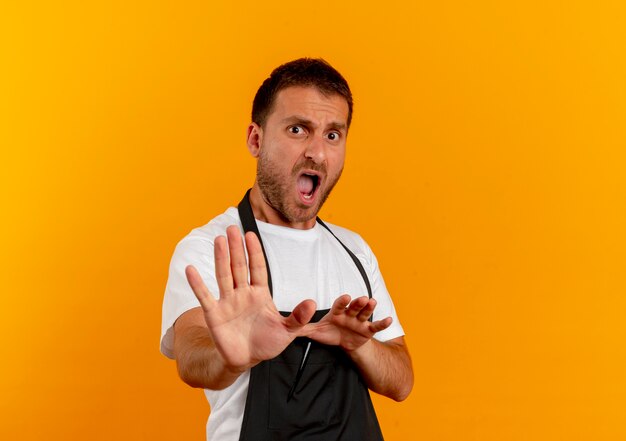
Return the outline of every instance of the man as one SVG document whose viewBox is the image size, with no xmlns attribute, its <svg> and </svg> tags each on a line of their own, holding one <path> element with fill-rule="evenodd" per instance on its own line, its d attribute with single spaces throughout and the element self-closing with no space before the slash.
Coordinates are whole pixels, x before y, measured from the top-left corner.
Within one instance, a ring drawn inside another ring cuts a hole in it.
<svg viewBox="0 0 626 441">
<path fill-rule="evenodd" d="M 257 159 L 256 181 L 237 208 L 230 208 L 205 226 L 194 230 L 179 243 L 172 259 L 163 308 L 161 351 L 176 360 L 180 377 L 191 386 L 204 388 L 211 407 L 206 436 L 211 441 L 250 440 L 383 440 L 367 388 L 399 401 L 405 399 L 412 389 L 413 371 L 401 328 L 372 251 L 357 233 L 320 221 L 316 215 L 341 175 L 345 157 L 346 139 L 352 116 L 352 96 L 346 80 L 324 60 L 299 59 L 276 68 L 257 92 L 247 136 L 248 151 Z"/>
</svg>

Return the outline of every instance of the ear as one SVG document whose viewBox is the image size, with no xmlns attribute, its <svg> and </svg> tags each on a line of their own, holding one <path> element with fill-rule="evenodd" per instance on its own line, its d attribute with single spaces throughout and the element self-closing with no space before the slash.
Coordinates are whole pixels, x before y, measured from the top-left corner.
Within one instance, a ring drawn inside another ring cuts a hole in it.
<svg viewBox="0 0 626 441">
<path fill-rule="evenodd" d="M 259 154 L 260 149 L 263 135 L 263 131 L 261 127 L 256 123 L 252 122 L 248 127 L 247 132 L 247 145 L 248 149 L 253 157 L 257 158 Z"/>
</svg>

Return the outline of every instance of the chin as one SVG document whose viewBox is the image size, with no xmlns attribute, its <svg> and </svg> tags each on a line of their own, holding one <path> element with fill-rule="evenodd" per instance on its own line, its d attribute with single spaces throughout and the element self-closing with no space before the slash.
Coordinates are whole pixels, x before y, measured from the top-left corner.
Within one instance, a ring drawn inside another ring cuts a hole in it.
<svg viewBox="0 0 626 441">
<path fill-rule="evenodd" d="M 319 208 L 315 206 L 309 207 L 302 209 L 296 209 L 289 213 L 285 217 L 291 222 L 305 222 L 310 220 L 316 218 L 318 211 L 319 213 Z"/>
<path fill-rule="evenodd" d="M 282 214 L 292 222 L 305 222 L 310 220 L 315 219 L 323 204 L 324 200 L 320 200 L 313 205 L 305 205 L 298 203 L 291 206 L 284 207 L 288 209 Z"/>
</svg>

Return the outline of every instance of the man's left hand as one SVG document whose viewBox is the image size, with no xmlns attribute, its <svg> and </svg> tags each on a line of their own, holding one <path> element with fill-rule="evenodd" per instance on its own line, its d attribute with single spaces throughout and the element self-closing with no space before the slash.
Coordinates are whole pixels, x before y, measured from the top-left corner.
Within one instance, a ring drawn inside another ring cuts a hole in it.
<svg viewBox="0 0 626 441">
<path fill-rule="evenodd" d="M 302 333 L 306 336 L 320 343 L 342 347 L 347 352 L 352 352 L 368 342 L 376 333 L 389 327 L 393 321 L 391 317 L 372 322 L 368 321 L 376 306 L 376 300 L 364 296 L 352 300 L 348 294 L 344 294 L 335 300 L 331 309 L 319 322 L 306 324 Z"/>
</svg>

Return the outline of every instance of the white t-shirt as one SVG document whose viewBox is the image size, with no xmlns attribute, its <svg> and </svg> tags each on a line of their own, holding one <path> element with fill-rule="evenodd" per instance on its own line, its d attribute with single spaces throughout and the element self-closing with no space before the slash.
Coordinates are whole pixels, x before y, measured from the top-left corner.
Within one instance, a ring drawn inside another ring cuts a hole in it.
<svg viewBox="0 0 626 441">
<path fill-rule="evenodd" d="M 273 286 L 273 299 L 278 311 L 290 311 L 304 299 L 316 300 L 318 310 L 329 309 L 336 298 L 347 292 L 353 298 L 368 295 L 365 283 L 355 264 L 342 246 L 325 228 L 318 224 L 306 231 L 270 224 L 256 220 L 270 267 Z M 243 231 L 237 209 L 232 206 L 224 213 L 203 226 L 192 231 L 177 245 L 171 261 L 163 305 L 161 337 L 161 353 L 173 359 L 173 326 L 178 317 L 189 309 L 200 306 L 186 279 L 185 272 L 186 265 L 195 265 L 213 296 L 220 297 L 216 279 L 213 253 L 215 237 L 225 234 L 227 226 L 236 225 Z M 219 391 L 205 390 L 211 409 L 207 427 L 207 440 L 238 441 L 248 388 L 249 372 L 246 372 L 227 388 Z M 373 315 L 373 321 L 391 316 L 393 321 L 390 327 L 376 334 L 375 338 L 381 342 L 404 335 L 392 302 L 372 251 L 359 235 L 341 227 L 326 223 L 333 232 L 358 258 L 366 271 L 377 306 Z"/>
</svg>

